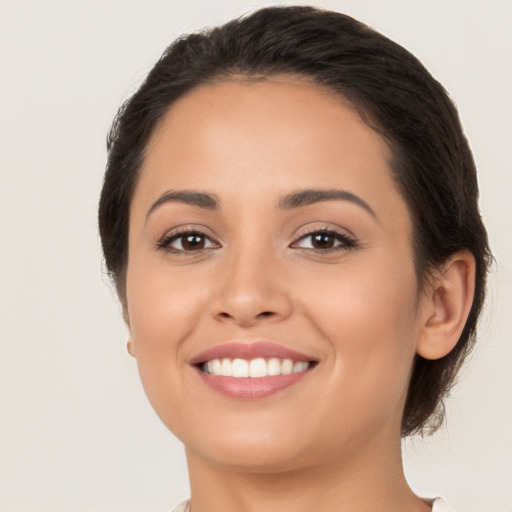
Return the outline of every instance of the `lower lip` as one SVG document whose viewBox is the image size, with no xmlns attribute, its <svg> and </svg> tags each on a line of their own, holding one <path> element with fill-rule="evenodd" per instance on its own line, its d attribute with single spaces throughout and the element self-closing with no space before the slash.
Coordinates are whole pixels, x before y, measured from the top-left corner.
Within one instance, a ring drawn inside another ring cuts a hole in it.
<svg viewBox="0 0 512 512">
<path fill-rule="evenodd" d="M 305 371 L 282 375 L 253 378 L 238 378 L 221 376 L 205 373 L 196 367 L 196 369 L 204 383 L 214 390 L 224 395 L 233 398 L 246 399 L 257 399 L 267 397 L 283 390 L 297 383 L 307 375 L 311 370 L 311 368 Z"/>
</svg>

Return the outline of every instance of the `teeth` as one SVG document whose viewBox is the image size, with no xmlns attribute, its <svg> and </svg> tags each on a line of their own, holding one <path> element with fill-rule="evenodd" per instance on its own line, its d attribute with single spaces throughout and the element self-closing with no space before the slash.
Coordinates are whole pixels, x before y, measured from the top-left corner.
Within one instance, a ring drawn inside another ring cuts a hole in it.
<svg viewBox="0 0 512 512">
<path fill-rule="evenodd" d="M 272 358 L 268 361 L 267 366 L 267 375 L 271 376 L 280 375 L 281 373 L 281 363 L 279 359 L 275 358 Z"/>
<path fill-rule="evenodd" d="M 232 376 L 235 377 L 249 377 L 249 365 L 248 361 L 241 359 L 235 359 L 232 364 Z"/>
<path fill-rule="evenodd" d="M 250 361 L 249 365 L 249 376 L 253 378 L 262 377 L 267 376 L 267 364 L 264 358 L 258 358 Z"/>
<path fill-rule="evenodd" d="M 221 364 L 221 368 L 220 375 L 225 376 L 232 376 L 232 364 L 231 360 L 227 359 L 223 359 Z"/>
<path fill-rule="evenodd" d="M 295 362 L 294 366 L 293 367 L 293 373 L 301 372 L 307 370 L 309 364 L 306 362 Z"/>
<path fill-rule="evenodd" d="M 220 360 L 219 359 L 215 359 L 212 361 L 212 371 L 209 371 L 209 373 L 212 373 L 217 375 L 221 375 L 222 364 Z"/>
<path fill-rule="evenodd" d="M 246 377 L 256 378 L 269 376 L 284 375 L 306 371 L 309 367 L 311 363 L 300 361 L 295 362 L 290 359 L 281 360 L 277 358 L 271 358 L 267 360 L 263 358 L 257 358 L 249 361 L 242 359 L 215 359 L 204 363 L 202 367 L 203 372 L 220 376 L 231 376 L 237 378 L 248 378 Z"/>
<path fill-rule="evenodd" d="M 293 371 L 293 361 L 289 359 L 286 359 L 282 362 L 281 367 L 281 373 L 284 374 L 291 374 Z"/>
</svg>

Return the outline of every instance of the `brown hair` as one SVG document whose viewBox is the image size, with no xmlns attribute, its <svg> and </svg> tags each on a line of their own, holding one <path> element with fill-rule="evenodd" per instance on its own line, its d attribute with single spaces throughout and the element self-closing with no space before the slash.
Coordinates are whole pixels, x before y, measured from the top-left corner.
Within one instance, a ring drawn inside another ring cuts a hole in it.
<svg viewBox="0 0 512 512">
<path fill-rule="evenodd" d="M 456 109 L 443 88 L 414 56 L 397 44 L 349 16 L 310 7 L 269 7 L 230 22 L 220 27 L 182 37 L 169 46 L 139 89 L 120 109 L 108 137 L 109 156 L 99 208 L 99 225 L 107 269 L 114 281 L 121 300 L 125 299 L 125 277 L 127 258 L 129 211 L 146 145 L 156 125 L 172 103 L 194 88 L 237 75 L 249 78 L 287 73 L 306 78 L 349 100 L 359 111 L 363 119 L 387 141 L 392 153 L 391 165 L 396 182 L 408 206 L 413 222 L 413 245 L 416 271 L 420 285 L 425 283 L 431 270 L 442 264 L 449 256 L 462 249 L 470 250 L 476 261 L 476 287 L 471 311 L 456 347 L 446 357 L 430 361 L 416 355 L 402 422 L 402 436 L 437 428 L 443 417 L 443 397 L 447 394 L 464 359 L 474 343 L 476 326 L 484 298 L 487 271 L 491 258 L 486 232 L 478 208 L 478 189 L 474 161 L 461 127 Z"/>
</svg>

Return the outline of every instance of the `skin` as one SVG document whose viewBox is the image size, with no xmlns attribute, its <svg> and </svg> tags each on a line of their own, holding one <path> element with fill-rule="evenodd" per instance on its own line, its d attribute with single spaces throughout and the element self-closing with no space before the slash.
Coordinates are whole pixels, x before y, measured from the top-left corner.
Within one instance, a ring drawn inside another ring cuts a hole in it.
<svg viewBox="0 0 512 512">
<path fill-rule="evenodd" d="M 420 294 L 413 264 L 410 214 L 391 176 L 388 147 L 351 107 L 320 88 L 292 77 L 278 77 L 255 83 L 237 80 L 197 88 L 172 106 L 151 137 L 131 207 L 125 312 L 130 330 L 129 352 L 136 357 L 143 386 L 157 414 L 185 445 L 190 476 L 193 512 L 266 511 L 306 511 L 317 509 L 320 498 L 323 511 L 427 511 L 431 507 L 412 493 L 403 475 L 400 446 L 400 424 L 414 355 L 418 352 L 434 359 L 448 353 L 458 337 L 471 296 L 471 256 L 460 254 L 441 271 L 438 286 Z M 300 383 L 266 398 L 252 401 L 231 399 L 206 387 L 188 361 L 207 348 L 233 340 L 249 343 L 263 339 L 297 350 L 320 362 Z M 283 196 L 304 189 L 346 190 L 364 201 L 373 212 L 350 200 L 326 200 L 298 208 L 281 209 L 276 206 Z M 153 206 L 166 191 L 193 190 L 215 195 L 220 204 L 216 211 L 172 200 Z M 204 231 L 204 248 L 188 252 L 179 238 L 165 251 L 157 244 L 178 228 Z M 342 249 L 330 252 L 312 245 L 311 231 L 328 228 L 354 240 L 351 246 L 334 237 L 328 240 Z"/>
</svg>

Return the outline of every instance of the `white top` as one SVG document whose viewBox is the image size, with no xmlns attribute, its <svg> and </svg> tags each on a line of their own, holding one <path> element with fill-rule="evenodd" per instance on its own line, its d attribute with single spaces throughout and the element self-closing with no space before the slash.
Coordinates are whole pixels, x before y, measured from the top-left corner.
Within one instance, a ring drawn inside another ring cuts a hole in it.
<svg viewBox="0 0 512 512">
<path fill-rule="evenodd" d="M 439 498 L 435 498 L 432 502 L 432 512 L 455 512 L 455 510 L 450 507 L 443 499 L 438 497 Z"/>
<path fill-rule="evenodd" d="M 432 512 L 455 512 L 454 509 L 450 508 L 447 504 L 443 499 L 438 497 L 432 500 Z M 181 503 L 175 508 L 174 508 L 172 512 L 190 512 L 189 505 L 189 499 Z"/>
</svg>

